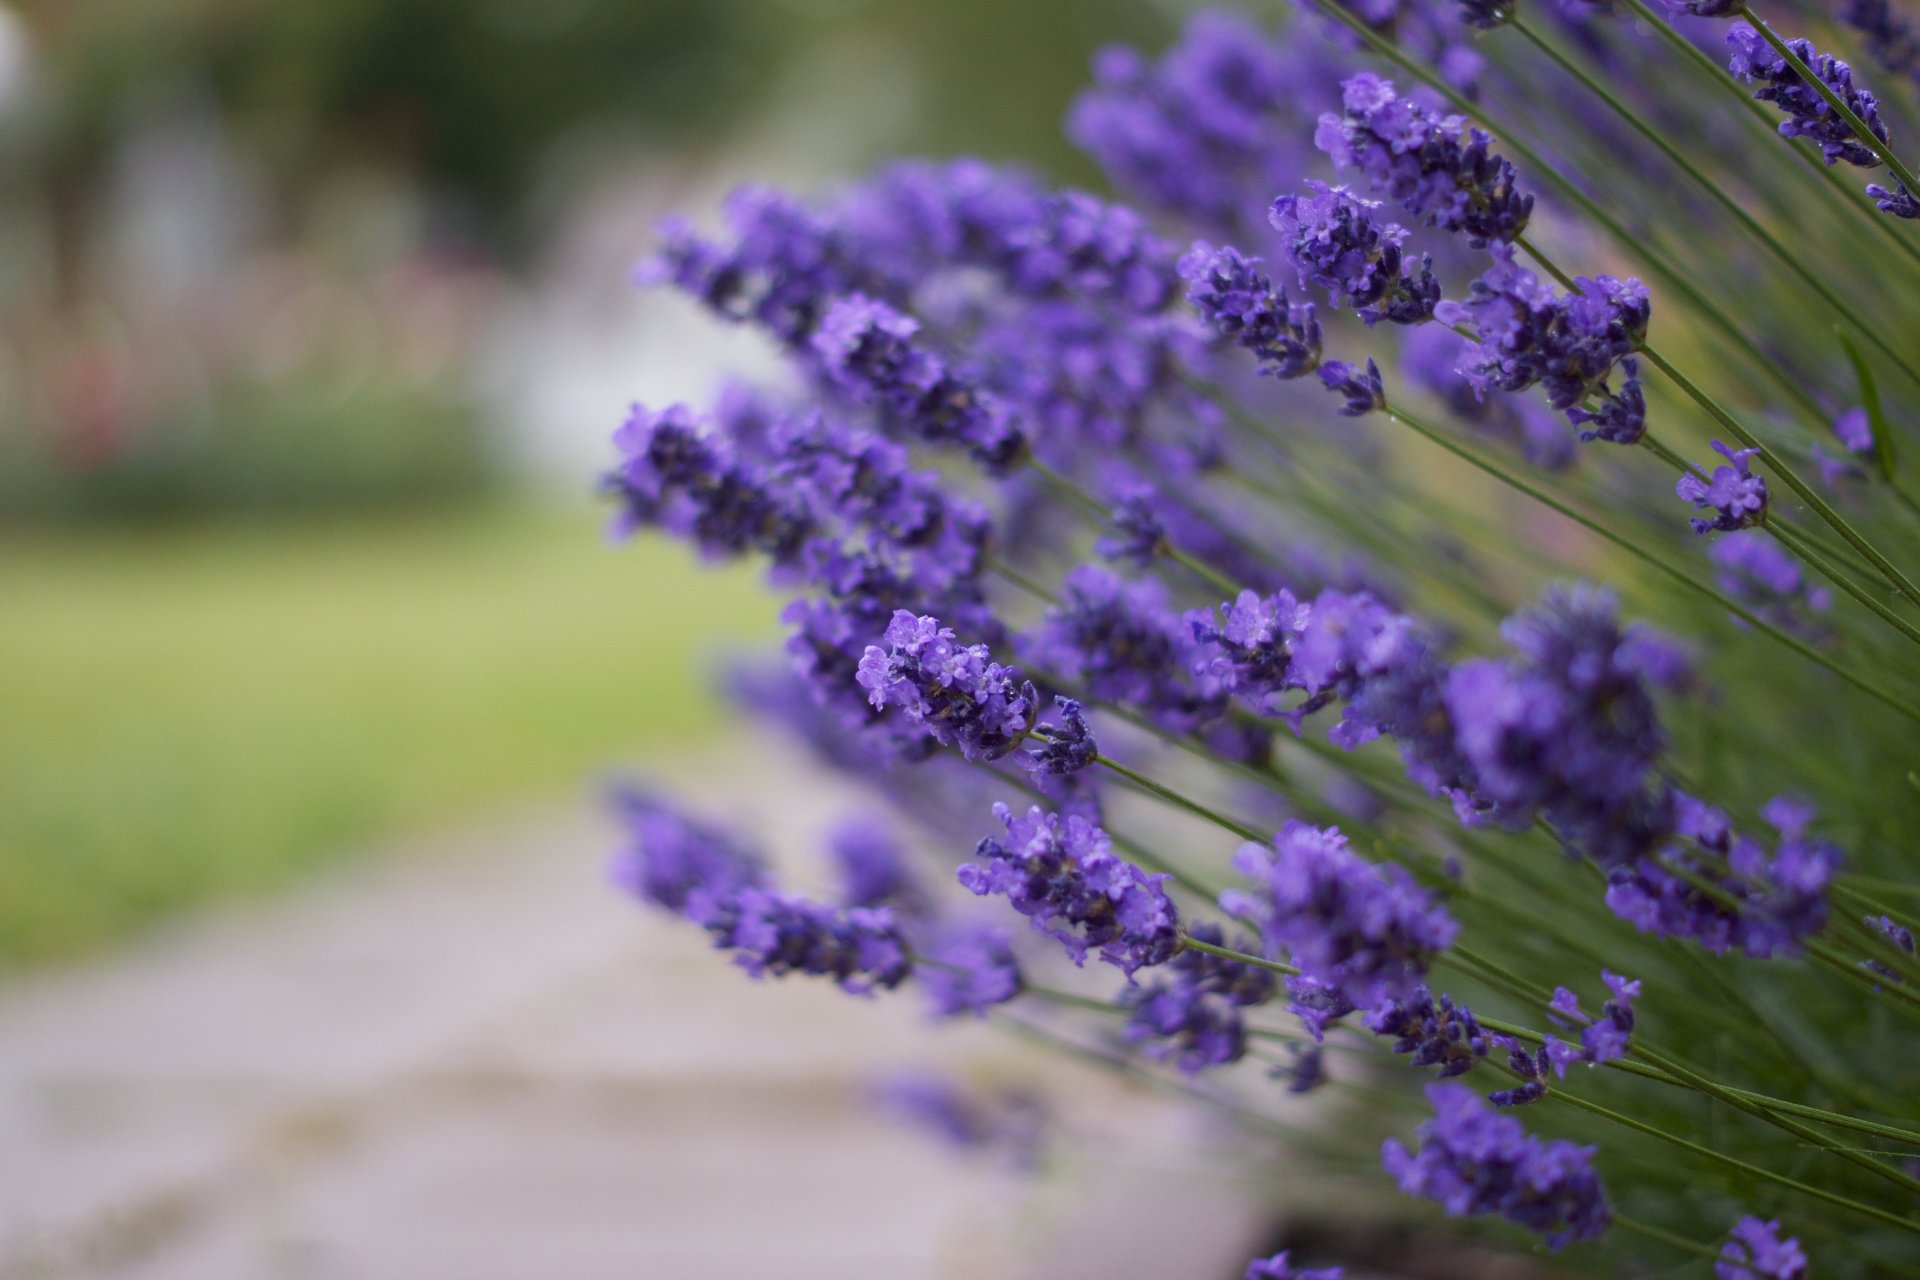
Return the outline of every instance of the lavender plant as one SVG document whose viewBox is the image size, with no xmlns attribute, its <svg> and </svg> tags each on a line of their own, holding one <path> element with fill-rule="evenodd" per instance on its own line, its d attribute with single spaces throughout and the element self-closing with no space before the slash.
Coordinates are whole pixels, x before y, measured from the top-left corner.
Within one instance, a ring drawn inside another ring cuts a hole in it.
<svg viewBox="0 0 1920 1280">
<path fill-rule="evenodd" d="M 903 162 L 821 194 L 744 190 L 710 232 L 676 221 L 641 274 L 766 337 L 793 373 L 780 387 L 729 390 L 712 409 L 635 407 L 606 482 L 618 532 L 663 531 L 718 559 L 758 558 L 787 602 L 785 651 L 741 664 L 727 683 L 742 706 L 893 810 L 837 830 L 826 845 L 842 891 L 814 899 L 780 886 L 748 842 L 651 796 L 628 798 L 616 883 L 701 927 L 753 975 L 817 974 L 871 999 L 919 990 L 933 1019 L 986 1018 L 1164 1084 L 1243 1122 L 1312 1100 L 1332 1116 L 1303 1151 L 1326 1177 L 1406 1195 L 1376 1211 L 1446 1215 L 1456 1228 L 1589 1274 L 1920 1276 L 1920 881 L 1914 839 L 1920 807 L 1920 502 L 1905 464 L 1920 399 L 1920 207 L 1895 127 L 1918 119 L 1911 25 L 1882 4 L 1758 14 L 1740 0 L 1592 3 L 1301 0 L 1295 14 L 1200 14 L 1166 51 L 1108 50 L 1067 126 L 1113 182 L 1113 200 L 975 160 Z M 948 1129 L 995 1133 L 930 1084 L 899 1094 Z M 1777 21 L 1890 70 L 1877 96 L 1848 64 Z M 1247 1276 L 1332 1275 L 1277 1256 L 1249 1262 Z"/>
</svg>

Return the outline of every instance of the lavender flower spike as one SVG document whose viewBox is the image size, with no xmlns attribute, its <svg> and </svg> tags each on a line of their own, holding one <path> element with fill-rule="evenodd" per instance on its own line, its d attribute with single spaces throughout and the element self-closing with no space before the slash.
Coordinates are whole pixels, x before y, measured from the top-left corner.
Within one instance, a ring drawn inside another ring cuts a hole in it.
<svg viewBox="0 0 1920 1280">
<path fill-rule="evenodd" d="M 944 745 L 957 747 L 968 760 L 991 760 L 1005 754 L 1021 742 L 1034 726 L 1039 700 L 1032 682 L 1023 680 L 1017 670 L 993 662 L 985 645 L 959 646 L 952 629 L 942 627 L 937 619 L 898 609 L 885 633 L 885 648 L 869 644 L 860 662 L 856 678 L 876 710 L 898 705 L 909 720 Z"/>
<path fill-rule="evenodd" d="M 1796 1238 L 1781 1239 L 1779 1220 L 1764 1220 L 1750 1214 L 1737 1223 L 1714 1265 L 1716 1280 L 1804 1280 L 1808 1273 L 1807 1259 Z"/>
<path fill-rule="evenodd" d="M 1769 493 L 1765 479 L 1750 474 L 1749 459 L 1759 453 L 1758 449 L 1734 449 L 1715 439 L 1711 444 L 1731 465 L 1717 467 L 1707 481 L 1690 472 L 1681 476 L 1676 485 L 1676 496 L 1691 502 L 1697 510 L 1711 510 L 1716 513 L 1712 519 L 1692 518 L 1690 522 L 1696 533 L 1703 534 L 1713 530 L 1732 531 L 1759 525 L 1767 515 Z"/>
<path fill-rule="evenodd" d="M 1546 1142 L 1527 1134 L 1518 1120 L 1490 1110 L 1471 1090 L 1459 1084 L 1434 1084 L 1426 1090 L 1436 1114 L 1420 1128 L 1421 1146 L 1416 1153 L 1391 1138 L 1383 1146 L 1383 1164 L 1404 1192 L 1436 1200 L 1451 1217 L 1497 1214 L 1543 1236 L 1551 1249 L 1558 1249 L 1571 1240 L 1596 1238 L 1610 1227 L 1611 1213 L 1604 1187 L 1590 1163 L 1593 1149 L 1562 1141 Z"/>
<path fill-rule="evenodd" d="M 1736 78 L 1761 85 L 1753 97 L 1775 103 L 1789 118 L 1779 125 L 1779 133 L 1788 138 L 1805 136 L 1817 143 L 1828 166 L 1842 159 L 1857 167 L 1878 167 L 1878 157 L 1855 136 L 1851 127 L 1750 24 L 1738 22 L 1729 30 L 1727 40 L 1733 51 L 1728 68 Z M 1803 38 L 1788 41 L 1788 46 L 1855 114 L 1884 146 L 1890 137 L 1879 113 L 1874 95 L 1854 86 L 1850 67 L 1843 61 L 1817 53 L 1811 43 Z"/>
<path fill-rule="evenodd" d="M 1162 887 L 1166 875 L 1149 875 L 1113 853 L 1108 834 L 1082 816 L 1047 813 L 1036 807 L 1018 819 L 1005 804 L 996 804 L 993 812 L 1007 828 L 1007 839 L 982 838 L 974 853 L 977 860 L 958 869 L 959 882 L 976 895 L 1002 894 L 1038 930 L 1061 941 L 1078 965 L 1090 949 L 1131 975 L 1141 967 L 1165 963 L 1178 952 L 1181 942 L 1177 912 Z"/>
<path fill-rule="evenodd" d="M 1344 397 L 1344 403 L 1338 411 L 1342 416 L 1358 417 L 1386 408 L 1386 401 L 1382 377 L 1375 361 L 1370 356 L 1364 369 L 1339 361 L 1328 361 L 1318 369 L 1319 377 L 1328 390 Z"/>
<path fill-rule="evenodd" d="M 1408 233 L 1395 223 L 1375 221 L 1374 212 L 1381 204 L 1355 196 L 1347 189 L 1309 180 L 1313 196 L 1281 195 L 1273 203 L 1269 217 L 1304 285 L 1310 283 L 1327 290 L 1336 308 L 1344 301 L 1354 306 L 1368 326 L 1382 320 L 1400 324 L 1417 324 L 1431 319 L 1442 290 L 1431 269 L 1431 257 L 1422 257 L 1417 271 L 1404 259 L 1401 247 Z"/>
<path fill-rule="evenodd" d="M 1178 265 L 1189 286 L 1187 297 L 1209 328 L 1221 339 L 1253 352 L 1260 362 L 1260 372 L 1284 379 L 1300 377 L 1319 367 L 1322 334 L 1311 304 L 1293 304 L 1264 271 L 1261 259 L 1246 257 L 1230 246 L 1218 247 L 1198 241 Z"/>
<path fill-rule="evenodd" d="M 1489 152 L 1491 138 L 1459 116 L 1437 116 L 1412 99 L 1398 94 L 1392 82 L 1364 71 L 1343 82 L 1343 115 L 1322 114 L 1315 135 L 1315 145 L 1329 156 L 1338 170 L 1359 170 L 1375 192 L 1401 202 L 1409 212 L 1442 229 L 1465 232 L 1474 248 L 1493 242 L 1510 243 L 1525 230 L 1534 199 L 1515 190 L 1516 174 L 1510 162 Z"/>
<path fill-rule="evenodd" d="M 1223 894 L 1223 909 L 1258 921 L 1269 950 L 1284 949 L 1306 977 L 1335 990 L 1359 1007 L 1416 997 L 1430 957 L 1450 945 L 1459 927 L 1449 914 L 1398 867 L 1375 867 L 1348 851 L 1346 837 L 1336 828 L 1318 828 L 1292 820 L 1276 835 L 1271 853 L 1254 844 L 1244 845 L 1235 859 L 1235 868 L 1262 882 L 1260 895 Z"/>
</svg>

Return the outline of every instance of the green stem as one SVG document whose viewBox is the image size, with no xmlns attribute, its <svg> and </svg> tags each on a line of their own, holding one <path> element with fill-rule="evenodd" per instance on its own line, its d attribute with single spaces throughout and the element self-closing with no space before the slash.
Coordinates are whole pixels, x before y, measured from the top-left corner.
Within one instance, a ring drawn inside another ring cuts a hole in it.
<svg viewBox="0 0 1920 1280">
<path fill-rule="evenodd" d="M 1831 109 L 1846 122 L 1861 143 L 1878 158 L 1911 193 L 1920 196 L 1920 182 L 1913 174 L 1871 130 L 1846 100 L 1838 94 L 1804 62 L 1794 50 L 1762 19 L 1744 4 L 1737 12 L 1755 27 L 1762 37 L 1799 75 L 1803 81 L 1823 98 Z"/>
<path fill-rule="evenodd" d="M 1389 405 L 1383 412 L 1454 455 L 1626 551 L 1656 571 L 1719 605 L 1754 629 L 1831 672 L 1858 689 L 1916 722 L 1920 722 L 1920 709 L 1864 679 L 1820 651 L 1764 620 L 1715 588 L 1571 508 L 1537 488 L 1461 446 L 1436 429 Z"/>
<path fill-rule="evenodd" d="M 1261 837 L 1256 830 L 1238 822 L 1115 761 L 1103 754 L 1095 754 L 1094 760 L 1127 780 L 1137 787 L 1187 812 L 1212 823 L 1248 841 L 1260 841 Z"/>
<path fill-rule="evenodd" d="M 1814 1184 L 1806 1183 L 1715 1150 L 1554 1087 L 1548 1091 L 1548 1098 L 1559 1100 L 1589 1113 L 1745 1173 L 1916 1234 L 1920 1234 L 1920 1225 L 1878 1207 L 1862 1203 Z"/>
</svg>

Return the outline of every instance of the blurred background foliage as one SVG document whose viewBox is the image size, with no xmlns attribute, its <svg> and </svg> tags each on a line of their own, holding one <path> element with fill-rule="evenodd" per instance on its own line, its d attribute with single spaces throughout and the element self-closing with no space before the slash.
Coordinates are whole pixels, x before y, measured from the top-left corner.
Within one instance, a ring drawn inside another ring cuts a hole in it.
<svg viewBox="0 0 1920 1280">
<path fill-rule="evenodd" d="M 1058 121 L 1101 42 L 1158 39 L 1177 16 L 1144 0 L 966 0 L 43 0 L 0 9 L 0 588 L 0 966 L 75 955 L 191 905 L 270 888 L 379 839 L 581 785 L 599 766 L 711 728 L 715 710 L 685 677 L 729 643 L 770 632 L 768 609 L 738 575 L 700 578 L 667 547 L 611 553 L 598 544 L 590 476 L 522 412 L 525 385 L 562 378 L 529 338 L 558 296 L 583 295 L 584 328 L 628 334 L 641 360 L 660 321 L 626 309 L 624 272 L 669 203 L 696 206 L 771 149 L 792 177 L 819 183 L 887 154 L 976 152 L 1091 184 L 1092 168 L 1063 142 Z M 645 380 L 617 366 L 573 396 L 579 437 L 601 440 Z M 665 599 L 701 602 L 668 616 Z"/>
</svg>

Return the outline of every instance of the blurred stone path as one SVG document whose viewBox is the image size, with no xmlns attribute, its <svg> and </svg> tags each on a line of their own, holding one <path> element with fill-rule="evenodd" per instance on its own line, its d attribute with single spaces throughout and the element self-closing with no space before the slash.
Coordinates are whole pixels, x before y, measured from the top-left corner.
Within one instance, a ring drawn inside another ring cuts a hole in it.
<svg viewBox="0 0 1920 1280">
<path fill-rule="evenodd" d="M 751 983 L 693 934 L 606 889 L 600 869 L 613 832 L 584 806 L 580 812 L 531 814 L 364 865 L 290 900 L 200 921 L 95 964 L 0 986 L 0 1277 L 260 1278 L 690 1280 L 778 1276 L 783 1280 L 981 1280 L 1003 1277 L 1226 1280 L 1259 1244 L 1269 1208 L 1203 1172 L 1187 1111 L 1128 1094 L 1128 1136 L 1039 1183 L 956 1156 L 867 1108 L 859 1093 L 880 1066 L 910 1062 L 1018 1074 L 1019 1052 L 986 1029 L 929 1031 L 914 1000 L 856 1001 L 814 982 Z M 837 792 L 818 777 L 745 775 L 738 757 L 717 752 L 676 762 L 675 786 L 766 831 L 811 835 L 836 811 Z M 1103 1111 L 1119 1086 L 1088 1074 L 1076 1102 Z"/>
</svg>

